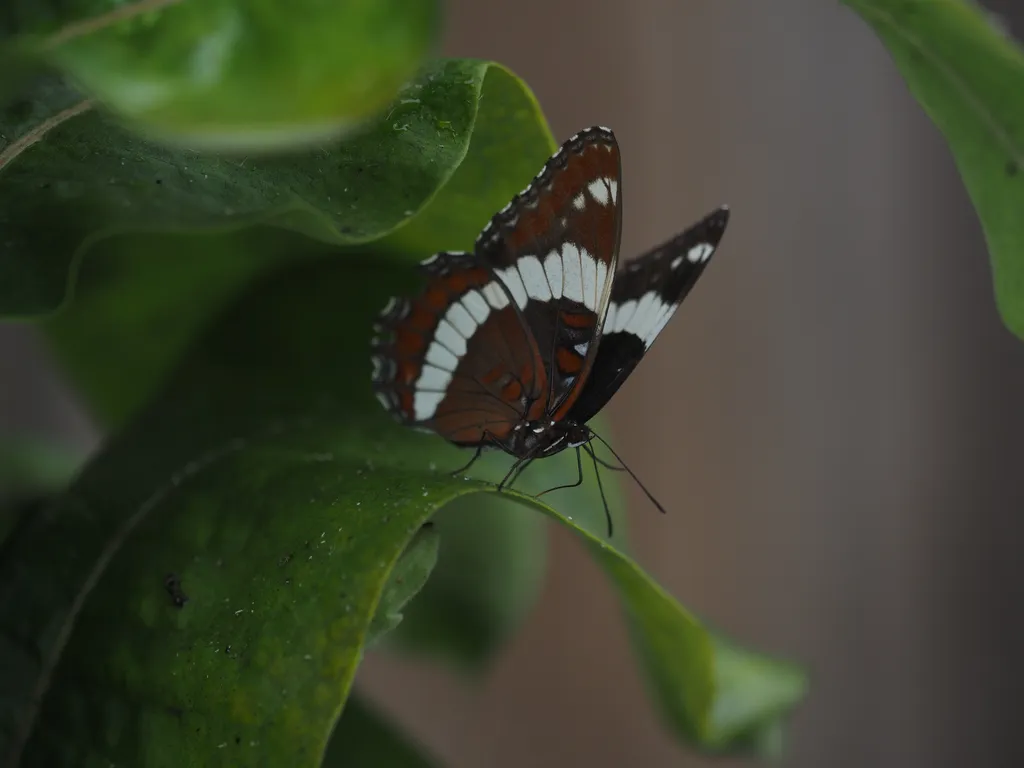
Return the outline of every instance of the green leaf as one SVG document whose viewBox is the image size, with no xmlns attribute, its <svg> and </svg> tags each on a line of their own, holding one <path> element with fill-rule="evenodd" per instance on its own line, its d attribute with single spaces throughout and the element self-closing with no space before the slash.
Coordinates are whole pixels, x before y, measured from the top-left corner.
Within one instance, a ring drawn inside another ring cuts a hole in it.
<svg viewBox="0 0 1024 768">
<path fill-rule="evenodd" d="M 58 86 L 39 92 L 37 101 L 10 106 L 0 117 L 0 133 L 8 142 L 0 155 L 0 270 L 0 315 L 38 315 L 62 304 L 75 277 L 74 264 L 99 240 L 121 231 L 160 231 L 190 232 L 234 229 L 255 224 L 281 226 L 333 245 L 357 245 L 395 234 L 384 243 L 393 249 L 414 246 L 417 252 L 470 245 L 484 223 L 533 175 L 554 147 L 533 96 L 519 80 L 497 65 L 471 60 L 449 60 L 430 65 L 405 90 L 389 115 L 344 142 L 279 157 L 227 158 L 165 148 L 133 136 Z"/>
<path fill-rule="evenodd" d="M 434 43 L 440 25 L 437 0 L 354 0 L 326 3 L 315 0 L 204 0 L 200 2 L 99 2 L 88 0 L 57 5 L 18 0 L 5 8 L 6 58 L 26 68 L 33 61 L 56 67 L 117 114 L 148 133 L 191 146 L 257 150 L 306 143 L 348 131 L 383 109 L 420 65 Z"/>
<path fill-rule="evenodd" d="M 523 515 L 513 502 L 489 496 L 484 504 L 482 497 L 457 498 L 438 512 L 434 519 L 443 536 L 443 545 L 439 561 L 424 589 L 406 609 L 404 621 L 396 631 L 385 639 L 386 647 L 408 654 L 440 658 L 464 673 L 479 674 L 523 620 L 536 601 L 546 572 L 547 538 L 542 519 L 535 515 Z M 549 471 L 529 486 L 539 492 L 546 481 L 552 486 L 563 481 L 570 469 L 558 479 Z M 600 500 L 592 487 L 588 502 L 597 505 Z M 495 473 L 490 479 L 499 480 L 501 474 Z"/>
<path fill-rule="evenodd" d="M 402 736 L 386 718 L 360 696 L 354 695 L 347 702 L 332 736 L 322 763 L 323 768 L 430 768 L 438 765 L 434 760 L 427 758 L 419 747 L 415 746 Z"/>
<path fill-rule="evenodd" d="M 60 489 L 80 466 L 84 460 L 84 451 L 66 443 L 30 436 L 0 436 L 0 500 L 7 496 L 51 494 Z"/>
<path fill-rule="evenodd" d="M 1020 214 L 1024 207 L 1024 55 L 1016 43 L 998 30 L 976 5 L 955 0 L 843 0 L 871 26 L 887 48 L 913 94 L 945 137 L 980 219 L 990 252 L 997 304 L 1003 321 L 1019 337 L 1024 338 L 1024 222 Z"/>
<path fill-rule="evenodd" d="M 431 523 L 425 523 L 415 535 L 403 554 L 389 574 L 368 633 L 368 644 L 372 644 L 381 637 L 398 627 L 403 618 L 402 612 L 406 605 L 425 585 L 437 562 L 439 546 L 439 536 Z"/>
<path fill-rule="evenodd" d="M 0 675 L 0 736 L 4 754 L 23 750 L 24 765 L 114 762 L 145 768 L 152 765 L 317 765 L 351 684 L 391 573 L 421 527 L 445 502 L 490 487 L 429 468 L 457 466 L 464 453 L 392 422 L 372 398 L 365 364 L 368 326 L 388 294 L 407 289 L 414 275 L 372 255 L 364 259 L 323 259 L 270 275 L 233 305 L 190 352 L 150 406 L 109 442 L 64 497 L 27 532 L 0 567 Z M 590 495 L 551 494 L 563 513 L 518 496 L 578 533 L 608 573 L 623 601 L 643 664 L 672 730 L 698 748 L 714 751 L 750 749 L 752 731 L 767 731 L 801 697 L 804 681 L 799 671 L 721 644 L 627 558 L 601 540 L 604 523 L 590 471 L 584 481 Z M 575 458 L 565 453 L 542 462 L 537 474 L 574 476 Z M 508 513 L 532 514 L 525 506 Z"/>
<path fill-rule="evenodd" d="M 0 277 L 7 266 L 12 274 L 0 281 L 0 312 L 6 286 L 13 298 L 61 296 L 66 283 L 75 285 L 75 299 L 43 323 L 53 347 L 94 414 L 109 427 L 121 426 L 153 393 L 202 326 L 255 279 L 284 262 L 330 252 L 293 233 L 265 227 L 215 235 L 104 235 L 121 227 L 176 228 L 182 208 L 221 226 L 243 226 L 223 213 L 254 197 L 251 221 L 274 221 L 334 243 L 385 237 L 379 248 L 415 259 L 442 248 L 469 247 L 487 218 L 519 190 L 551 153 L 554 143 L 528 87 L 501 67 L 474 61 L 449 61 L 427 68 L 408 92 L 419 101 L 398 103 L 392 116 L 358 141 L 280 160 L 248 159 L 243 163 L 219 162 L 207 167 L 197 155 L 173 152 L 138 140 L 104 118 L 49 132 L 7 168 L 21 181 L 7 194 L 38 214 L 38 227 L 13 214 L 9 224 L 24 236 L 25 250 L 0 251 Z M 462 666 L 479 668 L 532 605 L 545 567 L 543 531 L 536 517 L 496 513 L 506 503 L 496 499 L 473 504 L 476 514 L 445 514 L 446 538 L 436 580 L 429 585 L 423 602 L 390 638 L 404 650 L 441 654 Z M 100 213 L 79 218 L 75 202 L 36 194 L 37 174 L 87 180 L 82 197 L 99 202 Z M 77 96 L 55 89 L 43 101 L 8 113 L 23 133 L 50 114 L 41 108 L 69 109 Z M 111 182 L 123 197 L 144 201 L 152 216 L 137 220 L 107 188 Z M 298 212 L 276 218 L 266 202 L 275 199 L 282 184 Z M 459 567 L 468 562 L 488 564 L 478 580 L 459 579 Z M 56 232 L 48 223 L 56 219 L 81 223 Z M 13 177 L 0 175 L 0 195 Z"/>
<path fill-rule="evenodd" d="M 0 546 L 4 543 L 8 536 L 22 520 L 34 513 L 46 500 L 64 487 L 84 461 L 84 453 L 70 445 L 37 437 L 9 437 L 0 437 Z"/>
<path fill-rule="evenodd" d="M 281 226 L 333 244 L 357 244 L 380 239 L 408 220 L 428 203 L 465 157 L 478 99 L 488 66 L 479 62 L 451 61 L 432 65 L 405 89 L 393 115 L 348 140 L 301 153 L 263 158 L 230 158 L 168 148 L 139 139 L 58 86 L 38 91 L 36 101 L 10 106 L 0 119 L 0 133 L 9 140 L 0 157 L 0 224 L 5 234 L 0 251 L 0 312 L 11 315 L 37 314 L 54 308 L 64 300 L 75 262 L 99 239 L 119 232 L 158 231 L 188 232 L 235 229 L 259 223 Z"/>
<path fill-rule="evenodd" d="M 116 425 L 145 400 L 197 327 L 248 282 L 288 257 L 288 248 L 274 247 L 268 259 L 262 244 L 273 230 L 256 230 L 206 246 L 196 238 L 166 239 L 151 253 L 152 238 L 109 235 L 125 231 L 206 231 L 261 223 L 285 227 L 338 246 L 384 239 L 380 247 L 424 257 L 435 250 L 469 247 L 487 219 L 530 179 L 555 146 L 531 93 L 522 82 L 500 67 L 477 61 L 445 61 L 426 69 L 388 119 L 344 143 L 289 157 L 231 160 L 171 150 L 139 140 L 93 110 L 79 111 L 74 95 L 57 87 L 41 93 L 38 101 L 9 107 L 0 117 L 0 135 L 10 138 L 0 163 L 0 315 L 37 315 L 58 307 L 77 284 L 75 299 L 47 325 L 57 349 L 93 411 L 105 424 Z M 286 233 L 277 233 L 276 243 L 287 243 Z"/>
</svg>

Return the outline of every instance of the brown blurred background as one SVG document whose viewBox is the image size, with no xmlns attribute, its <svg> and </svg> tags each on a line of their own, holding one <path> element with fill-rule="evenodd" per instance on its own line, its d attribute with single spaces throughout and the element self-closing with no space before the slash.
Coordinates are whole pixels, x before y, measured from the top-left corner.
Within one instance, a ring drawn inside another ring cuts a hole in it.
<svg viewBox="0 0 1024 768">
<path fill-rule="evenodd" d="M 624 249 L 630 255 L 672 234 L 724 201 L 734 214 L 717 258 L 655 348 L 609 407 L 619 450 L 672 512 L 663 518 L 629 485 L 633 549 L 639 561 L 678 598 L 744 643 L 806 662 L 813 674 L 811 696 L 793 721 L 785 765 L 808 767 L 1024 766 L 1022 649 L 1024 580 L 1018 571 L 1024 489 L 1016 456 L 1024 430 L 1024 346 L 1002 327 L 994 306 L 987 256 L 979 226 L 942 139 L 909 94 L 884 50 L 861 20 L 833 1 L 450 0 L 444 54 L 501 60 L 532 85 L 559 141 L 591 123 L 613 126 L 623 150 L 625 197 Z M 553 529 L 552 568 L 541 601 L 480 690 L 469 689 L 434 667 L 371 657 L 360 676 L 363 687 L 453 768 L 704 765 L 664 733 L 646 696 L 608 583 L 569 534 Z M 46 359 L 27 330 L 0 326 L 0 430 L 46 429 L 92 439 L 87 426 L 53 377 Z M 1018 35 L 1024 27 L 1024 4 L 988 2 Z"/>
</svg>

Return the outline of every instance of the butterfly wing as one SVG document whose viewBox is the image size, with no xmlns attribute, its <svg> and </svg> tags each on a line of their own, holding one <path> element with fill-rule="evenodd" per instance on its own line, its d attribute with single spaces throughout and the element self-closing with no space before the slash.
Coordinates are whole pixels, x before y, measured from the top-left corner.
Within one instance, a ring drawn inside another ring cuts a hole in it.
<svg viewBox="0 0 1024 768">
<path fill-rule="evenodd" d="M 619 149 L 613 133 L 607 128 L 591 127 L 570 138 L 549 160 L 532 182 L 495 216 L 479 236 L 475 250 L 481 260 L 491 266 L 508 288 L 542 356 L 548 382 L 546 414 L 557 421 L 565 416 L 582 389 L 598 350 L 601 325 L 609 304 L 619 249 L 621 220 L 621 174 Z"/>
<path fill-rule="evenodd" d="M 541 417 L 547 391 L 546 373 L 536 345 L 523 323 L 503 282 L 472 254 L 448 252 L 432 256 L 420 265 L 428 280 L 421 294 L 412 300 L 392 299 L 381 315 L 372 344 L 373 386 L 380 403 L 402 423 L 438 433 L 455 444 L 471 446 L 506 440 L 520 420 Z"/>
<path fill-rule="evenodd" d="M 372 351 L 374 389 L 383 406 L 404 423 L 436 432 L 456 444 L 504 443 L 518 424 L 543 417 L 562 418 L 580 391 L 597 350 L 601 324 L 609 304 L 620 235 L 619 152 L 612 132 L 595 126 L 572 137 L 548 161 L 534 180 L 491 220 L 478 237 L 473 254 L 446 252 L 431 257 L 421 265 L 429 280 L 422 293 L 412 301 L 393 299 L 381 316 Z"/>
<path fill-rule="evenodd" d="M 567 416 L 574 421 L 585 424 L 606 404 L 643 357 L 701 275 L 720 241 L 729 218 L 729 208 L 721 207 L 679 235 L 626 264 L 615 277 L 609 306 L 604 322 L 600 345 L 588 379 Z"/>
</svg>

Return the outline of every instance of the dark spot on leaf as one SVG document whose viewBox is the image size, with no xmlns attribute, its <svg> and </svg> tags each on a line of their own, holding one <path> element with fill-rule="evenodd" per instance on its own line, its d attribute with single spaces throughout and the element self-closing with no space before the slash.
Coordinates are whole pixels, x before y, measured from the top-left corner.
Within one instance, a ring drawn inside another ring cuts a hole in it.
<svg viewBox="0 0 1024 768">
<path fill-rule="evenodd" d="M 1008 160 L 1005 166 L 1005 171 L 1006 175 L 1012 177 L 1018 174 L 1019 168 L 1018 163 L 1014 160 Z"/>
<path fill-rule="evenodd" d="M 159 185 L 162 184 L 162 179 L 158 178 L 155 181 L 155 183 Z"/>
<path fill-rule="evenodd" d="M 241 737 L 236 735 L 234 740 L 236 745 L 240 744 L 241 740 Z"/>
<path fill-rule="evenodd" d="M 174 605 L 179 608 L 183 607 L 187 603 L 189 599 L 182 589 L 180 578 L 175 573 L 170 573 L 165 576 L 164 583 L 165 589 L 171 597 Z"/>
<path fill-rule="evenodd" d="M 280 558 L 278 562 L 279 567 L 283 567 L 283 566 L 288 564 L 293 558 L 293 553 L 288 553 Z"/>
</svg>

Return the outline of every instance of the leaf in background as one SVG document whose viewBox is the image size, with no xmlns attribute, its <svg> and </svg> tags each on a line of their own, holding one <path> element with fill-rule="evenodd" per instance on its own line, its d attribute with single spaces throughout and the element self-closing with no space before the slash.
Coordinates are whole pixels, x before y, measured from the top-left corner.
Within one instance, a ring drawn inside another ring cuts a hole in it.
<svg viewBox="0 0 1024 768">
<path fill-rule="evenodd" d="M 462 673 L 479 674 L 518 627 L 536 602 L 546 573 L 547 537 L 540 516 L 522 514 L 513 502 L 490 497 L 473 496 L 457 499 L 444 507 L 434 518 L 443 540 L 439 561 L 424 589 L 406 609 L 404 620 L 397 630 L 385 638 L 384 647 L 413 655 L 425 655 L 443 660 Z M 601 504 L 591 487 L 586 504 Z M 625 528 L 624 521 L 618 524 L 617 537 Z"/>
<path fill-rule="evenodd" d="M 843 0 L 871 26 L 887 48 L 913 94 L 944 135 L 982 223 L 991 256 L 997 304 L 1004 322 L 1018 337 L 1024 339 L 1024 181 L 1024 55 L 1016 43 L 996 28 L 977 6 L 957 0 L 926 2 L 919 0 Z"/>
<path fill-rule="evenodd" d="M 59 491 L 86 459 L 84 450 L 68 443 L 37 437 L 0 436 L 0 502 L 6 497 L 26 495 L 51 494 Z"/>
<path fill-rule="evenodd" d="M 384 108 L 418 68 L 434 44 L 440 26 L 437 0 L 351 0 L 325 3 L 318 0 L 207 0 L 187 2 L 151 1 L 41 4 L 35 0 L 12 0 L 3 11 L 5 59 L 26 66 L 37 60 L 60 70 L 120 116 L 149 134 L 194 147 L 260 150 L 322 140 L 355 127 Z"/>
<path fill-rule="evenodd" d="M 321 260 L 268 277 L 217 320 L 146 410 L 111 441 L 61 500 L 37 520 L 0 568 L 0 671 L 6 684 L 0 694 L 0 737 L 8 754 L 25 739 L 26 764 L 67 765 L 70 757 L 134 765 L 317 765 L 361 657 L 381 595 L 402 552 L 439 505 L 482 486 L 432 469 L 466 457 L 463 452 L 392 422 L 373 399 L 367 374 L 367 330 L 385 298 L 413 278 L 412 271 L 388 269 L 379 256 L 363 260 Z M 721 645 L 630 561 L 600 540 L 604 524 L 593 478 L 588 472 L 584 493 L 561 493 L 551 501 L 574 505 L 565 517 L 530 501 L 581 536 L 617 587 L 659 702 L 676 734 L 703 749 L 749 748 L 751 729 L 769 729 L 803 694 L 803 677 L 791 668 Z M 542 462 L 530 484 L 574 476 L 575 459 L 566 453 Z M 165 586 L 171 573 L 188 599 L 183 606 Z M 532 514 L 523 506 L 508 513 Z"/>
<path fill-rule="evenodd" d="M 367 645 L 371 645 L 376 640 L 397 628 L 403 620 L 403 611 L 411 599 L 423 588 L 437 563 L 439 544 L 439 536 L 432 523 L 425 523 L 417 532 L 389 574 L 368 633 Z"/>
<path fill-rule="evenodd" d="M 347 702 L 337 725 L 331 737 L 321 768 L 432 768 L 439 764 L 425 756 L 420 748 L 412 744 L 390 724 L 383 715 L 357 695 L 353 695 Z"/>
<path fill-rule="evenodd" d="M 23 515 L 33 514 L 47 499 L 63 489 L 85 460 L 85 451 L 72 445 L 38 437 L 0 437 L 0 546 L 4 543 Z"/>
</svg>

